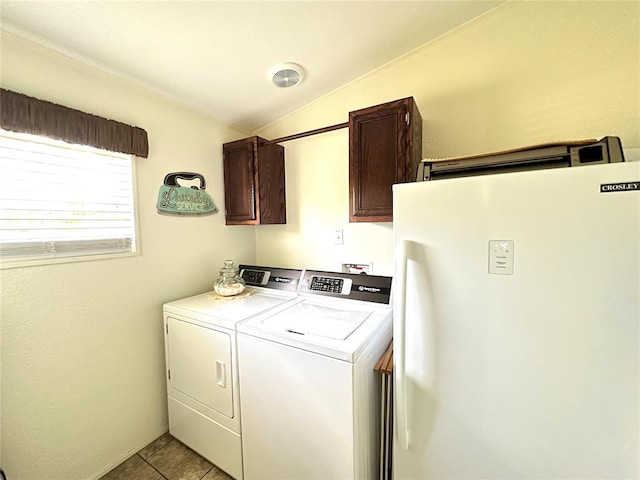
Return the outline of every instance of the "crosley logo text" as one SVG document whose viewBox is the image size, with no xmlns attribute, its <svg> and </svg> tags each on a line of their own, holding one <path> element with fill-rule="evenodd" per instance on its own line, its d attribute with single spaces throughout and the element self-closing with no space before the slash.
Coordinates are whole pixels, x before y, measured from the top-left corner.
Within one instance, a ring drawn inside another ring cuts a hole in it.
<svg viewBox="0 0 640 480">
<path fill-rule="evenodd" d="M 608 184 L 601 184 L 600 188 L 600 192 L 603 193 L 615 192 L 628 191 L 640 190 L 640 181 L 635 182 L 627 182 Z"/>
</svg>

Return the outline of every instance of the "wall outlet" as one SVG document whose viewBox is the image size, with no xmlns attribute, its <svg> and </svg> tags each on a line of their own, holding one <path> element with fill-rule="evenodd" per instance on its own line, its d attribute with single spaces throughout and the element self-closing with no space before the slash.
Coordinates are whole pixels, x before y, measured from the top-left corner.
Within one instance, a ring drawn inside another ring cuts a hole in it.
<svg viewBox="0 0 640 480">
<path fill-rule="evenodd" d="M 343 229 L 337 227 L 334 231 L 334 244 L 337 245 L 342 245 L 343 243 Z"/>
<path fill-rule="evenodd" d="M 347 262 L 342 264 L 342 272 L 346 273 L 359 274 L 373 274 L 373 269 L 372 262 L 365 263 L 359 262 Z"/>
</svg>

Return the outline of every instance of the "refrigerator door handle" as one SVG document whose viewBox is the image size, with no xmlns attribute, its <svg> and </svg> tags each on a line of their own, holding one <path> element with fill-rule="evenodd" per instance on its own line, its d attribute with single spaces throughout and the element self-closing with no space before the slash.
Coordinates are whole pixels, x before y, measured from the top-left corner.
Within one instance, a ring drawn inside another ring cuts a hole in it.
<svg viewBox="0 0 640 480">
<path fill-rule="evenodd" d="M 396 254 L 397 263 L 399 270 L 396 274 L 398 290 L 394 303 L 394 330 L 394 371 L 396 390 L 396 430 L 398 443 L 403 449 L 408 450 L 410 446 L 409 413 L 407 401 L 405 351 L 406 347 L 406 301 L 408 240 L 400 240 Z"/>
</svg>

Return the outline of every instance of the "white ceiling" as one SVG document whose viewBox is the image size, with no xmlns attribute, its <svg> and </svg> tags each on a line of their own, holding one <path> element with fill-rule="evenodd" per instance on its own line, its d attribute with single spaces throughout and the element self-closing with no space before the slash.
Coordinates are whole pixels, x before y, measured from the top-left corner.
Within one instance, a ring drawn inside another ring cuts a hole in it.
<svg viewBox="0 0 640 480">
<path fill-rule="evenodd" d="M 35 41 L 72 57 L 135 80 L 147 87 L 211 114 L 229 125 L 253 132 L 435 38 L 499 4 L 504 0 L 370 1 L 213 1 L 107 1 L 48 1 L 0 0 L 0 25 L 3 29 Z M 270 83 L 267 73 L 272 66 L 282 62 L 296 62 L 305 69 L 305 78 L 298 86 L 286 89 L 278 88 Z"/>
</svg>

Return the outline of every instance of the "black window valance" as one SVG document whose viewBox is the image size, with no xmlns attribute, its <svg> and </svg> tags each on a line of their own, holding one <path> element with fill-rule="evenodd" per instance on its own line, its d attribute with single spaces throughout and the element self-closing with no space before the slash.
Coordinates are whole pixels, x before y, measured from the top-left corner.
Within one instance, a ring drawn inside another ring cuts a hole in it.
<svg viewBox="0 0 640 480">
<path fill-rule="evenodd" d="M 44 136 L 61 140 L 71 143 L 86 145 L 106 150 L 135 155 L 141 157 L 148 157 L 148 141 L 147 132 L 143 129 L 94 115 L 8 90 L 0 88 L 0 127 L 6 130 Z"/>
</svg>

